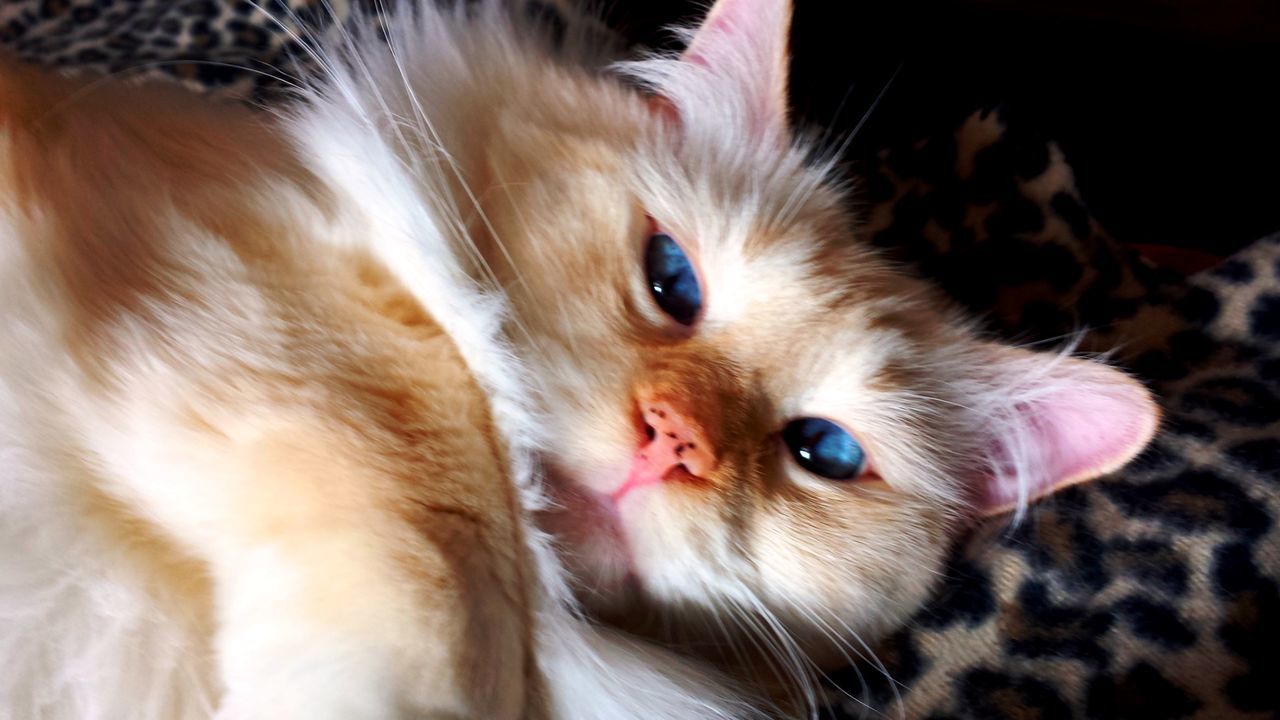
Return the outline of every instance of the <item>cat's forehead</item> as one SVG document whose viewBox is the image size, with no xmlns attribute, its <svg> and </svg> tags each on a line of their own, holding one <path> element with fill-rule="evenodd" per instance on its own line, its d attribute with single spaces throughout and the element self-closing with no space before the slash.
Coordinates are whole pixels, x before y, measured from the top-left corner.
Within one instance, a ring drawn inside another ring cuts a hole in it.
<svg viewBox="0 0 1280 720">
<path fill-rule="evenodd" d="M 747 298 L 723 298 L 723 304 L 707 306 L 708 331 L 723 327 L 725 339 L 737 361 L 758 370 L 760 381 L 771 389 L 770 395 L 793 404 L 791 411 L 844 416 L 880 399 L 910 389 L 918 379 L 910 369 L 927 363 L 952 331 L 930 316 L 932 312 L 911 295 L 891 289 L 882 294 L 858 285 L 875 274 L 864 270 L 861 277 L 831 273 L 809 267 L 780 282 L 774 269 L 749 262 L 742 264 L 741 284 L 760 287 Z M 758 281 L 762 274 L 772 274 L 775 284 Z M 932 341 L 928 326 L 936 326 Z M 713 272 L 708 283 L 716 282 Z"/>
<path fill-rule="evenodd" d="M 940 343 L 929 338 L 960 336 L 926 286 L 900 272 L 860 238 L 842 192 L 827 169 L 814 169 L 806 153 L 787 147 L 747 147 L 736 150 L 718 146 L 673 148 L 662 142 L 648 147 L 639 160 L 634 179 L 639 204 L 661 231 L 670 233 L 689 254 L 700 275 L 704 302 L 703 334 L 723 336 L 745 364 L 789 381 L 825 378 L 839 390 L 898 383 L 905 375 L 898 369 L 911 364 Z"/>
<path fill-rule="evenodd" d="M 711 163 L 709 171 L 697 163 L 673 164 L 649 170 L 637 192 L 640 205 L 659 230 L 675 238 L 699 270 L 706 304 L 706 322 L 714 327 L 731 325 L 746 315 L 773 335 L 809 333 L 819 326 L 828 335 L 858 333 L 900 325 L 908 333 L 934 313 L 924 312 L 913 318 L 896 310 L 915 303 L 922 287 L 897 271 L 875 250 L 861 240 L 841 195 L 827 180 L 824 173 L 811 170 L 791 154 L 775 155 L 758 171 L 750 167 L 750 157 L 735 163 Z"/>
<path fill-rule="evenodd" d="M 901 369 L 917 364 L 956 333 L 931 303 L 931 296 L 914 281 L 897 272 L 846 230 L 840 237 L 830 237 L 831 228 L 804 222 L 755 224 L 746 219 L 725 229 L 738 237 L 705 235 L 687 240 L 703 282 L 704 312 L 700 333 L 719 340 L 736 361 L 761 373 L 762 381 L 777 385 L 776 396 L 799 397 L 811 390 L 815 399 L 839 398 L 848 401 L 875 392 L 891 392 L 907 384 L 911 377 Z"/>
</svg>

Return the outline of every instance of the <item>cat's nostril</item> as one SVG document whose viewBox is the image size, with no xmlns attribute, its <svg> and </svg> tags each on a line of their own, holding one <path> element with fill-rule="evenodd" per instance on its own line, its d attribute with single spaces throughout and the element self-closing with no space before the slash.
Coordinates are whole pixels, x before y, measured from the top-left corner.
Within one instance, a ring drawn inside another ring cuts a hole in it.
<svg viewBox="0 0 1280 720">
<path fill-rule="evenodd" d="M 639 427 L 644 427 L 644 435 L 637 455 L 660 476 L 665 477 L 668 472 L 680 468 L 688 475 L 705 478 L 717 465 L 714 450 L 701 429 L 691 416 L 665 402 L 642 397 L 636 406 L 639 411 Z"/>
</svg>

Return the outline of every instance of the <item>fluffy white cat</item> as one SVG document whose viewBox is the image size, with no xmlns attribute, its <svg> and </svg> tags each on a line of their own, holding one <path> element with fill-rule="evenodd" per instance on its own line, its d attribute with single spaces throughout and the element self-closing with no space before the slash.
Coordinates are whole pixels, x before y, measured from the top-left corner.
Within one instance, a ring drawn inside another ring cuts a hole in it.
<svg viewBox="0 0 1280 720">
<path fill-rule="evenodd" d="M 1102 364 L 997 346 L 982 339 L 933 292 L 858 243 L 829 166 L 791 136 L 786 113 L 788 1 L 719 0 L 682 57 L 651 58 L 610 74 L 568 60 L 493 3 L 402 7 L 385 43 L 358 29 L 317 50 L 322 70 L 298 105 L 274 117 L 210 103 L 175 89 L 64 81 L 7 63 L 0 67 L 0 664 L 0 718 L 725 718 L 804 709 L 809 694 L 768 705 L 690 659 L 584 620 L 579 610 L 669 643 L 735 624 L 767 653 L 707 653 L 738 678 L 767 684 L 752 668 L 781 662 L 783 680 L 804 683 L 805 654 L 828 655 L 898 624 L 929 593 L 950 541 L 973 520 L 1120 467 L 1150 440 L 1158 415 L 1145 388 Z M 729 648 L 738 632 L 726 629 L 713 645 Z"/>
</svg>

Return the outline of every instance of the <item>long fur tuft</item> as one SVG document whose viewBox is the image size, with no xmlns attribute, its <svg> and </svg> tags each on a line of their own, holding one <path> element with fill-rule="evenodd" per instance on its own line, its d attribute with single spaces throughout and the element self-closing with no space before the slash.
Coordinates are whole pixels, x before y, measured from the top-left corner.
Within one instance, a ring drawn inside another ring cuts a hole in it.
<svg viewBox="0 0 1280 720">
<path fill-rule="evenodd" d="M 475 86 L 520 75 L 526 67 L 555 63 L 541 31 L 496 2 L 481 2 L 447 10 L 399 2 L 384 45 L 369 27 L 345 27 L 320 47 L 324 75 L 308 88 L 309 101 L 287 117 L 303 153 L 317 159 L 319 175 L 350 194 L 376 229 L 369 233 L 374 251 L 449 333 L 490 395 L 494 415 L 505 436 L 512 477 L 520 488 L 526 514 L 526 536 L 540 584 L 536 655 L 558 720 L 613 720 L 669 718 L 673 720 L 747 720 L 764 717 L 764 703 L 701 664 L 587 619 L 578 607 L 550 537 L 537 529 L 532 516 L 548 505 L 534 458 L 544 446 L 532 379 L 504 338 L 511 319 L 501 289 L 474 278 L 466 269 L 477 260 L 461 217 L 480 210 L 441 137 L 459 129 L 447 99 Z M 578 67 L 603 53 L 595 36 L 570 35 L 561 39 L 560 57 L 573 56 Z M 424 168 L 410 160 L 424 148 L 430 161 Z M 458 197 L 451 184 L 463 184 L 462 203 L 440 202 Z"/>
</svg>

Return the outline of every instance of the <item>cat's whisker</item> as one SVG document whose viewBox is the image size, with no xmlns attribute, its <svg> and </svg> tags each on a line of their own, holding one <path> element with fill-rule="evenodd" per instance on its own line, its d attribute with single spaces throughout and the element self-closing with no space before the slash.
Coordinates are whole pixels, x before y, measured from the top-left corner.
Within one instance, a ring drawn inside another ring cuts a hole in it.
<svg viewBox="0 0 1280 720">
<path fill-rule="evenodd" d="M 843 94 L 840 101 L 830 119 L 823 123 L 824 127 L 820 137 L 807 144 L 812 148 L 820 149 L 828 147 L 833 135 L 839 126 L 839 122 L 849 101 L 857 87 L 857 83 L 850 83 Z"/>
<path fill-rule="evenodd" d="M 328 0 L 322 0 L 322 5 L 328 13 L 345 50 L 344 66 L 359 73 L 383 117 L 389 119 L 395 116 L 363 53 L 359 52 L 356 43 L 356 39 Z M 414 176 L 422 179 L 414 146 L 410 144 L 406 136 L 402 133 L 398 124 L 392 123 L 390 128 L 393 133 L 401 151 L 397 156 L 398 160 L 403 163 L 405 157 L 410 158 L 415 167 Z M 395 57 L 394 46 L 391 34 L 387 34 L 387 41 L 393 58 Z M 401 67 L 397 59 L 396 66 Z M 438 138 L 435 145 L 439 146 Z"/>
<path fill-rule="evenodd" d="M 912 411 L 927 414 L 939 414 L 936 409 L 929 407 L 929 404 L 940 404 L 972 411 L 975 409 L 958 401 L 921 391 L 913 391 L 899 389 L 894 391 L 896 398 L 923 401 L 927 404 L 923 406 L 912 406 Z"/>
<path fill-rule="evenodd" d="M 722 598 L 710 594 L 711 602 L 715 609 L 712 616 L 719 632 L 718 637 L 727 642 L 735 662 L 744 665 L 750 661 L 740 645 L 737 638 L 739 633 L 731 630 L 726 625 L 724 621 L 725 617 L 732 618 L 739 629 L 743 627 Z M 664 614 L 663 618 L 664 624 L 671 625 L 671 619 Z"/>
<path fill-rule="evenodd" d="M 812 611 L 797 603 L 790 603 L 799 612 L 809 618 L 814 624 L 836 647 L 847 667 L 853 670 L 857 677 L 862 690 L 863 699 L 856 697 L 842 687 L 833 683 L 839 693 L 867 709 L 873 709 L 866 698 L 869 697 L 870 688 L 857 664 L 854 659 L 853 655 L 862 656 L 843 637 L 835 632 Z M 821 678 L 831 679 L 823 670 L 817 669 Z"/>
<path fill-rule="evenodd" d="M 499 236 L 490 223 L 479 198 L 468 191 L 477 212 L 495 244 L 507 262 L 507 267 L 514 278 L 514 285 L 527 286 L 528 282 Z M 515 202 L 510 193 L 511 184 L 504 179 L 499 168 L 493 168 L 497 187 L 501 188 L 515 210 L 514 215 L 525 237 L 535 237 L 519 203 Z M 474 249 L 478 262 L 483 263 L 496 286 L 498 282 L 497 276 L 478 249 Z M 516 324 L 529 341 L 533 338 L 533 333 L 516 319 Z"/>
<path fill-rule="evenodd" d="M 824 187 L 827 171 L 806 175 L 796 186 L 789 195 L 777 214 L 779 226 L 786 226 L 792 223 L 805 202 L 811 197 L 813 193 Z"/>
<path fill-rule="evenodd" d="M 802 672 L 797 672 L 794 667 L 786 662 L 784 653 L 778 646 L 775 639 L 761 626 L 757 618 L 747 610 L 728 598 L 719 598 L 713 593 L 708 595 L 714 598 L 724 612 L 724 616 L 733 621 L 740 632 L 729 635 L 739 634 L 747 640 L 755 650 L 757 658 L 766 663 L 768 672 L 774 677 L 785 683 L 787 692 L 805 694 L 803 688 L 809 684 L 809 677 Z"/>
<path fill-rule="evenodd" d="M 855 670 L 864 689 L 864 695 L 869 692 L 869 687 L 857 666 L 844 650 L 851 650 L 858 659 L 869 663 L 887 680 L 892 693 L 895 706 L 899 708 L 899 717 L 905 719 L 900 688 L 904 686 L 892 676 L 887 667 L 874 651 L 858 632 L 828 607 L 809 608 L 787 598 L 791 604 L 807 614 L 830 639 L 838 641 L 837 645 L 849 666 Z M 841 628 L 839 633 L 819 615 L 818 612 L 825 613 Z M 854 700 L 868 709 L 880 715 L 884 713 L 863 700 Z M 852 637 L 863 650 L 860 651 L 843 638 Z"/>
<path fill-rule="evenodd" d="M 816 163 L 819 171 L 809 178 L 810 182 L 799 184 L 784 204 L 779 214 L 785 224 L 789 224 L 811 194 L 828 183 L 830 179 L 839 176 L 837 168 L 847 152 L 849 147 L 883 100 L 905 66 L 901 62 L 851 131 L 847 133 L 839 145 L 827 152 L 822 152 L 820 143 Z M 831 134 L 829 129 L 824 135 L 824 144 Z"/>
<path fill-rule="evenodd" d="M 761 637 L 767 639 L 792 680 L 810 717 L 818 717 L 819 702 L 815 689 L 814 671 L 816 667 L 791 636 L 781 621 L 750 588 L 740 582 L 735 584 L 734 596 L 738 602 L 745 602 L 743 615 L 761 628 Z"/>
<path fill-rule="evenodd" d="M 719 598 L 717 603 L 729 619 L 733 621 L 736 631 L 732 631 L 717 619 L 718 623 L 728 637 L 731 646 L 735 652 L 735 657 L 745 665 L 762 656 L 769 667 L 769 671 L 773 676 L 781 679 L 793 674 L 784 664 L 782 657 L 774 643 L 770 643 L 768 635 L 752 619 L 748 612 L 735 604 L 731 605 L 726 599 Z M 739 636 L 744 636 L 755 650 L 755 656 L 749 654 L 747 649 L 742 647 L 739 641 Z"/>
<path fill-rule="evenodd" d="M 445 187 L 434 186 L 435 177 L 423 169 L 418 158 L 422 154 L 401 130 L 404 125 L 395 119 L 403 117 L 392 111 L 363 55 L 356 51 L 354 35 L 347 30 L 328 0 L 323 3 L 329 12 L 347 49 L 345 65 L 363 76 L 383 117 L 387 118 L 401 152 L 396 153 L 397 160 L 404 164 L 406 158 L 412 159 L 412 166 L 406 168 L 412 176 L 431 190 L 430 196 L 440 200 L 436 208 L 439 217 L 449 228 L 455 245 L 460 246 L 478 267 L 493 288 L 500 285 L 497 275 L 472 241 L 461 212 Z M 415 135 L 425 141 L 436 158 L 441 159 L 456 179 L 485 226 L 517 275 L 518 271 L 451 154 L 447 150 L 418 98 L 403 63 L 394 31 L 388 31 L 385 36 L 387 49 L 415 118 L 414 127 Z M 350 100 L 367 120 L 370 115 L 358 101 Z M 518 319 L 513 322 L 525 336 L 531 333 Z M 379 1 L 380 12 L 387 18 L 387 8 Z"/>
<path fill-rule="evenodd" d="M 864 697 L 868 693 L 869 687 L 850 654 L 874 666 L 889 682 L 896 703 L 901 708 L 900 685 L 892 676 L 887 668 L 856 630 L 850 626 L 831 609 L 822 607 L 815 609 L 783 592 L 779 597 L 790 607 L 810 621 L 810 626 L 818 630 L 831 642 L 857 674 L 862 685 Z M 761 617 L 767 620 L 772 619 L 778 626 L 777 632 L 785 633 L 775 615 L 755 597 L 753 603 Z M 827 677 L 825 673 L 795 646 L 798 653 L 808 667 L 820 677 Z M 869 710 L 880 713 L 865 700 L 857 698 L 840 688 L 841 692 Z M 844 633 L 839 631 L 817 614 L 819 610 L 826 614 Z M 735 541 L 740 553 L 746 556 L 746 550 L 739 541 Z M 845 637 L 852 637 L 862 649 L 860 650 L 848 641 Z M 867 588 L 871 592 L 875 592 L 875 588 Z"/>
<path fill-rule="evenodd" d="M 515 217 L 525 237 L 532 237 L 532 228 L 527 219 L 522 208 L 511 193 L 511 187 L 528 184 L 529 183 L 513 183 L 503 179 L 499 170 L 495 169 L 495 181 L 490 187 L 490 191 L 502 191 L 514 211 Z M 513 262 L 511 269 L 515 278 L 514 285 L 528 288 L 528 283 Z M 539 243 L 534 249 L 544 260 L 549 259 L 547 250 Z"/>
<path fill-rule="evenodd" d="M 513 259 L 484 209 L 482 204 L 470 186 L 454 158 L 444 147 L 443 142 L 419 99 L 407 72 L 396 44 L 395 32 L 387 32 L 387 43 L 389 52 L 404 91 L 417 119 L 418 133 L 429 140 L 454 176 L 493 242 L 507 262 L 508 267 L 518 282 L 525 283 L 517 264 Z M 493 287 L 500 287 L 501 283 L 497 274 L 475 244 L 461 218 L 460 208 L 452 207 L 448 209 L 455 222 L 455 240 L 478 266 Z M 528 339 L 533 334 L 516 318 L 513 323 Z M 385 5 L 379 0 L 379 6 L 385 14 Z M 453 197 L 448 193 L 438 193 L 444 197 Z"/>
<path fill-rule="evenodd" d="M 397 45 L 396 32 L 386 32 L 385 37 L 388 51 L 408 101 L 413 111 L 413 128 L 419 137 L 427 138 L 436 156 L 448 155 L 439 138 L 426 123 L 426 114 L 417 96 L 402 59 L 402 51 Z M 390 14 L 383 0 L 377 0 L 376 7 L 385 24 Z M 400 12 L 412 12 L 401 6 Z M 418 173 L 421 176 L 421 166 Z"/>
<path fill-rule="evenodd" d="M 331 85 L 339 87 L 349 101 L 354 102 L 354 95 L 340 82 L 340 78 L 333 65 L 316 49 L 322 45 L 306 25 L 292 10 L 285 6 L 289 16 L 297 26 L 298 31 L 291 27 L 262 5 L 256 0 L 246 0 L 246 2 L 300 47 L 316 64 L 317 68 L 324 72 Z M 306 37 L 300 36 L 299 31 L 305 33 Z"/>
<path fill-rule="evenodd" d="M 844 156 L 855 139 L 885 98 L 904 68 L 905 64 L 900 62 L 868 108 L 857 123 L 831 155 L 830 162 L 834 164 L 839 162 Z"/>
</svg>

